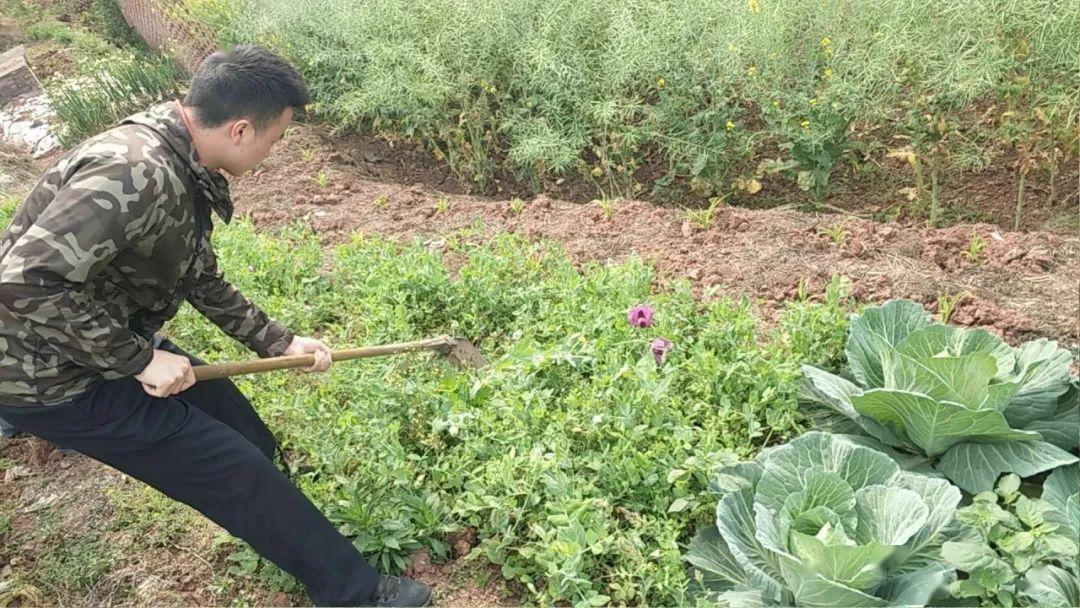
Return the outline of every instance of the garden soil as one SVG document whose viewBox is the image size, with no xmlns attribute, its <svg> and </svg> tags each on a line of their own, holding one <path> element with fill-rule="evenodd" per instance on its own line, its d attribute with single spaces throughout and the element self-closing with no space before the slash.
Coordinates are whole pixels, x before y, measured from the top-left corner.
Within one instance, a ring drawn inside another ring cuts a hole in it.
<svg viewBox="0 0 1080 608">
<path fill-rule="evenodd" d="M 936 313 L 940 296 L 966 294 L 953 312 L 953 322 L 990 329 L 1014 343 L 1035 337 L 1050 337 L 1075 348 L 1080 340 L 1079 235 L 1048 231 L 1011 232 L 991 224 L 959 224 L 938 230 L 915 224 L 873 222 L 846 214 L 813 214 L 781 209 L 718 208 L 707 228 L 689 220 L 686 210 L 634 201 L 620 202 L 607 211 L 597 203 L 581 204 L 541 195 L 527 200 L 517 214 L 508 200 L 439 192 L 433 185 L 434 174 L 416 175 L 416 183 L 392 183 L 376 166 L 387 158 L 409 158 L 392 150 L 362 152 L 320 134 L 314 126 L 297 126 L 256 173 L 232 181 L 237 212 L 265 230 L 298 223 L 310 226 L 329 248 L 360 233 L 443 248 L 453 234 L 482 241 L 504 231 L 561 244 L 576 263 L 618 261 L 637 255 L 656 267 L 656 290 L 676 280 L 687 279 L 701 298 L 750 296 L 767 320 L 800 292 L 819 298 L 834 275 L 847 276 L 854 296 L 865 303 L 910 297 Z M 253 581 L 237 578 L 224 588 L 220 574 L 229 568 L 228 549 L 213 545 L 219 528 L 203 520 L 167 546 L 144 548 L 130 530 L 109 528 L 114 516 L 110 493 L 131 491 L 139 484 L 87 458 L 33 447 L 28 439 L 0 442 L 0 459 L 7 467 L 0 476 L 0 507 L 12 515 L 6 539 L 18 539 L 0 549 L 0 570 L 16 578 L 56 547 L 56 539 L 73 538 L 102 529 L 118 557 L 99 585 L 65 598 L 37 589 L 46 605 L 219 605 L 241 600 L 252 605 L 309 605 L 305 596 L 268 592 Z M 472 541 L 466 535 L 448 539 L 457 559 L 439 565 L 424 554 L 415 555 L 408 574 L 435 586 L 439 605 L 474 607 L 520 605 L 519 595 L 505 589 L 498 572 L 466 557 Z M 7 187 L 26 189 L 56 156 L 32 161 L 3 148 L 0 162 L 5 173 L 20 182 Z M 59 524 L 51 539 L 32 533 Z"/>
<path fill-rule="evenodd" d="M 560 243 L 576 263 L 624 260 L 634 255 L 655 266 L 657 289 L 674 280 L 687 279 L 701 297 L 752 297 L 767 318 L 802 289 L 812 297 L 820 296 L 835 274 L 848 278 L 853 295 L 862 302 L 879 303 L 890 298 L 911 298 L 936 313 L 940 299 L 961 296 L 950 320 L 959 324 L 986 328 L 1013 342 L 1045 336 L 1075 347 L 1080 339 L 1080 234 L 1048 231 L 1009 231 L 992 224 L 958 224 L 939 229 L 913 223 L 882 223 L 840 213 L 817 214 L 785 209 L 717 208 L 707 227 L 690 219 L 686 210 L 635 201 L 617 202 L 607 211 L 598 202 L 579 204 L 540 195 L 526 201 L 517 214 L 508 200 L 442 193 L 424 182 L 396 183 L 372 179 L 373 167 L 393 150 L 353 152 L 320 135 L 315 127 L 297 126 L 256 173 L 233 181 L 233 196 L 239 214 L 249 216 L 257 227 L 270 228 L 298 223 L 309 225 L 329 245 L 345 241 L 356 233 L 411 242 L 418 238 L 432 247 L 445 248 L 448 237 L 466 232 L 480 241 L 503 232 Z"/>
</svg>

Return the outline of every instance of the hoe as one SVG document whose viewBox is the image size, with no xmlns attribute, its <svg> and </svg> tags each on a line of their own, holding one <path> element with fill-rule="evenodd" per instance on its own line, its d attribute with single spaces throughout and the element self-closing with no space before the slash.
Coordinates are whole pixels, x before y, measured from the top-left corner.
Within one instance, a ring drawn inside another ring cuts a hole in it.
<svg viewBox="0 0 1080 608">
<path fill-rule="evenodd" d="M 485 367 L 488 362 L 469 340 L 444 335 L 431 339 L 342 350 L 332 352 L 332 361 L 336 362 L 341 361 L 420 351 L 435 351 L 446 357 L 454 366 L 465 369 Z M 314 355 L 307 354 L 267 358 L 240 362 L 231 362 L 196 366 L 193 370 L 197 382 L 254 373 L 284 369 L 309 367 L 314 364 Z"/>
</svg>

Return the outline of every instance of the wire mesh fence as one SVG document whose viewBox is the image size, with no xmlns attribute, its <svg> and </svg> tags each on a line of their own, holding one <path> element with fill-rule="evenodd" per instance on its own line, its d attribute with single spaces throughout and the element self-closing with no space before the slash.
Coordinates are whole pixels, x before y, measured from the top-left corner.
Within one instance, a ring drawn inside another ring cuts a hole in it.
<svg viewBox="0 0 1080 608">
<path fill-rule="evenodd" d="M 118 0 L 121 11 L 125 19 L 139 34 L 148 45 L 168 55 L 178 62 L 189 74 L 194 72 L 203 59 L 219 48 L 216 37 L 210 28 L 193 20 L 184 18 L 184 9 L 182 1 L 174 0 Z"/>
</svg>

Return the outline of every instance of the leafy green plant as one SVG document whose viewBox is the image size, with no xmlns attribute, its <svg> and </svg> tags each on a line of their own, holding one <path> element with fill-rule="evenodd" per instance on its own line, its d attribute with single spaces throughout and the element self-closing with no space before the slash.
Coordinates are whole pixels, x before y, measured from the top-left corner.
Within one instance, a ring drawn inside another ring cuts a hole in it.
<svg viewBox="0 0 1080 608">
<path fill-rule="evenodd" d="M 511 213 L 516 216 L 521 214 L 524 209 L 525 205 L 524 201 L 519 197 L 515 197 L 509 202 L 508 206 Z"/>
<path fill-rule="evenodd" d="M 1070 378 L 1071 355 L 1054 342 L 1042 339 L 1013 348 L 985 330 L 970 330 L 932 322 L 919 303 L 896 299 L 878 307 L 869 307 L 853 322 L 846 349 L 849 366 L 842 377 L 805 365 L 801 398 L 811 416 L 819 415 L 818 422 L 848 432 L 862 433 L 914 459 L 910 466 L 929 465 L 967 492 L 975 493 L 991 489 L 999 475 L 1012 472 L 1024 477 L 1076 462 L 1077 433 L 1073 432 L 1080 424 L 1080 407 L 1076 400 L 1076 378 Z"/>
<path fill-rule="evenodd" d="M 450 203 L 448 198 L 442 195 L 437 201 L 434 207 L 434 212 L 441 215 L 448 212 L 450 208 Z"/>
<path fill-rule="evenodd" d="M 1045 600 L 1049 589 L 1042 589 L 1037 582 L 1046 569 L 1074 569 L 1080 548 L 1077 541 L 1080 529 L 1068 522 L 1067 507 L 1061 509 L 1045 500 L 1029 498 L 1020 493 L 1020 477 L 1011 474 L 1002 477 L 995 491 L 981 492 L 975 496 L 971 505 L 958 510 L 957 519 L 970 533 L 970 538 L 944 543 L 941 556 L 962 573 L 962 578 L 950 584 L 950 593 L 957 598 L 975 598 L 984 606 L 1021 606 L 1034 604 L 1075 605 Z M 1059 477 L 1070 473 L 1075 477 L 1078 473 L 1076 464 L 1054 472 L 1048 482 L 1051 493 L 1060 482 Z M 1034 581 L 1024 581 L 1031 571 L 1036 572 Z M 1075 499 L 1072 507 L 1080 508 Z"/>
<path fill-rule="evenodd" d="M 324 170 L 320 170 L 313 178 L 316 184 L 319 188 L 323 189 L 327 188 L 329 184 L 329 180 L 328 173 Z"/>
<path fill-rule="evenodd" d="M 950 525 L 961 497 L 960 491 L 944 480 L 905 471 L 886 454 L 842 436 L 812 431 L 784 445 L 764 450 L 754 461 L 727 467 L 720 472 L 710 488 L 719 495 L 714 524 L 703 528 L 690 545 L 686 559 L 697 568 L 706 591 L 722 605 L 845 606 L 927 605 L 941 585 L 951 579 L 954 571 L 937 557 L 943 543 L 956 537 Z"/>
<path fill-rule="evenodd" d="M 1021 592 L 1032 604 L 1066 608 L 1080 605 L 1080 559 L 1075 556 L 1058 564 L 1040 564 L 1031 568 L 1025 577 Z M 1080 537 L 1080 465 L 1075 464 L 1057 469 L 1048 476 L 1044 484 L 1041 499 L 1053 508 L 1045 516 L 1046 524 L 1057 526 L 1062 535 L 1076 542 Z"/>
<path fill-rule="evenodd" d="M 301 148 L 301 158 L 302 162 L 307 163 L 313 160 L 315 152 L 314 148 L 309 147 Z"/>
<path fill-rule="evenodd" d="M 145 44 L 139 34 L 129 25 L 122 12 L 118 0 L 93 0 L 90 12 L 90 27 L 115 44 L 140 49 L 146 49 Z"/>
<path fill-rule="evenodd" d="M 52 21 L 47 21 L 29 26 L 26 30 L 26 35 L 29 40 L 36 41 L 49 40 L 60 43 L 71 43 L 75 41 L 76 35 L 68 25 Z"/>
<path fill-rule="evenodd" d="M 184 0 L 200 18 L 232 41 L 270 45 L 294 59 L 312 87 L 318 115 L 335 126 L 414 139 L 470 187 L 491 189 L 497 172 L 505 170 L 539 190 L 551 179 L 576 174 L 593 182 L 597 197 L 627 197 L 648 186 L 661 197 L 688 191 L 703 198 L 726 194 L 734 172 L 776 150 L 796 166 L 784 172 L 821 201 L 836 170 L 855 146 L 891 144 L 895 135 L 911 138 L 926 167 L 947 159 L 924 134 L 944 116 L 949 133 L 957 133 L 964 113 L 985 108 L 1021 74 L 1032 83 L 1026 89 L 1057 100 L 1060 143 L 1071 141 L 1064 129 L 1078 105 L 1070 84 L 1076 24 L 1064 18 L 1047 23 L 1041 0 L 1022 0 L 1003 7 L 973 0 L 917 5 L 899 0 L 850 7 L 800 0 L 761 7 L 696 0 L 678 3 L 554 0 L 548 6 L 561 20 L 555 28 L 531 0 L 433 1 L 419 8 L 406 0 L 363 4 L 337 0 L 300 4 L 286 0 Z M 1013 103 L 1028 110 L 1036 101 L 1027 91 Z"/>
<path fill-rule="evenodd" d="M 688 577 L 681 550 L 692 530 L 715 506 L 705 495 L 710 480 L 720 468 L 798 432 L 796 392 L 801 362 L 828 361 L 839 367 L 850 305 L 840 281 L 823 296 L 787 302 L 775 323 L 761 324 L 750 301 L 722 299 L 700 302 L 686 283 L 654 294 L 652 270 L 639 260 L 577 267 L 559 246 L 505 235 L 478 242 L 470 231 L 447 234 L 447 251 L 359 236 L 325 253 L 310 229 L 297 227 L 271 234 L 254 232 L 249 220 L 239 219 L 214 231 L 215 245 L 228 277 L 271 315 L 297 331 L 320 335 L 332 345 L 392 342 L 445 333 L 470 336 L 492 365 L 466 374 L 425 353 L 336 365 L 323 375 L 266 374 L 237 379 L 278 433 L 293 462 L 311 471 L 298 479 L 303 490 L 382 570 L 399 572 L 418 548 L 436 557 L 449 554 L 450 535 L 470 535 L 471 557 L 513 583 L 530 603 L 686 605 Z M 177 342 L 212 361 L 244 357 L 242 348 L 187 306 L 166 330 Z M 655 311 L 650 328 L 631 325 L 626 312 L 644 301 Z M 659 336 L 674 344 L 659 366 L 650 346 Z M 249 562 L 244 571 L 261 580 L 262 567 Z"/>
<path fill-rule="evenodd" d="M 373 203 L 374 207 L 379 208 L 383 208 L 389 204 L 389 196 L 385 194 L 381 194 L 374 199 Z"/>
</svg>

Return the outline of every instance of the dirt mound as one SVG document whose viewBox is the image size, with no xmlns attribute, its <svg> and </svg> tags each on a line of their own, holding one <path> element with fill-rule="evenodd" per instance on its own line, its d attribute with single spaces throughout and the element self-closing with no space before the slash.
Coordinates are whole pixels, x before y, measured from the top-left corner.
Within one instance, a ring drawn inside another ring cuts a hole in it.
<svg viewBox="0 0 1080 608">
<path fill-rule="evenodd" d="M 410 241 L 416 236 L 436 243 L 449 233 L 479 227 L 479 239 L 505 231 L 559 242 L 576 262 L 640 257 L 656 267 L 659 284 L 686 277 L 700 294 L 749 295 L 760 300 L 766 313 L 802 290 L 812 295 L 822 293 L 835 273 L 850 278 L 854 295 L 867 303 L 893 298 L 910 298 L 937 312 L 939 299 L 958 298 L 952 321 L 989 328 L 1014 341 L 1042 335 L 1077 343 L 1079 269 L 1071 263 L 1080 251 L 1079 237 L 1048 232 L 1010 232 L 988 224 L 961 224 L 940 230 L 912 224 L 880 223 L 840 214 L 811 214 L 782 209 L 762 210 L 719 207 L 707 221 L 682 210 L 635 201 L 606 205 L 569 203 L 542 195 L 521 203 L 437 192 L 420 183 L 408 185 L 371 181 L 363 160 L 348 159 L 330 149 L 307 127 L 298 127 L 257 173 L 234 182 L 233 193 L 239 212 L 249 214 L 258 225 L 271 226 L 305 220 L 329 242 L 340 242 L 355 232 Z"/>
</svg>

